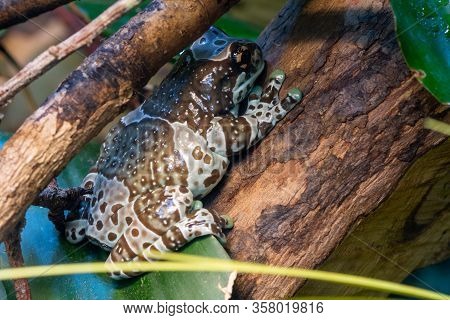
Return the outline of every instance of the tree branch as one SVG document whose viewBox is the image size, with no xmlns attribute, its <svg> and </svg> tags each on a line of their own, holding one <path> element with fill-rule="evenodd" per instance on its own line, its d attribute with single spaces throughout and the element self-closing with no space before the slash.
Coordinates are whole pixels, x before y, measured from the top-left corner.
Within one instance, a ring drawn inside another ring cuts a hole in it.
<svg viewBox="0 0 450 320">
<path fill-rule="evenodd" d="M 23 267 L 24 261 L 21 248 L 21 235 L 22 223 L 13 228 L 5 241 L 5 250 L 7 254 L 8 258 L 9 265 L 13 268 Z M 31 292 L 29 284 L 27 279 L 17 279 L 13 281 L 17 300 L 31 300 Z"/>
<path fill-rule="evenodd" d="M 45 12 L 50 11 L 56 8 L 74 0 L 35 0 L 31 1 L 27 0 L 0 0 L 0 29 L 6 28 L 13 25 L 27 20 Z"/>
<path fill-rule="evenodd" d="M 72 53 L 82 47 L 91 43 L 107 26 L 120 17 L 126 12 L 139 4 L 142 0 L 119 0 L 106 10 L 94 20 L 64 41 L 56 45 L 49 48 L 30 62 L 15 75 L 0 87 L 0 110 L 5 107 L 12 97 L 13 97 L 23 88 L 36 79 L 45 72 Z"/>
<path fill-rule="evenodd" d="M 4 240 L 8 230 L 21 221 L 26 207 L 32 202 L 35 197 L 66 164 L 85 143 L 100 131 L 102 127 L 120 113 L 122 107 L 133 95 L 135 90 L 141 89 L 153 74 L 174 55 L 205 32 L 209 26 L 237 1 L 233 0 L 227 1 L 205 0 L 200 1 L 184 0 L 156 0 L 132 19 L 114 35 L 107 40 L 74 71 L 44 103 L 34 114 L 30 116 L 11 138 L 5 144 L 0 153 L 0 185 L 5 186 L 0 196 L 0 240 Z"/>
<path fill-rule="evenodd" d="M 91 193 L 91 191 L 80 187 L 76 187 L 64 189 L 58 187 L 56 179 L 53 179 L 47 187 L 42 191 L 39 194 L 32 203 L 32 205 L 44 207 L 49 209 L 48 218 L 59 232 L 63 233 L 65 229 L 65 216 L 64 211 L 67 210 L 71 211 L 76 210 L 84 195 Z"/>
</svg>

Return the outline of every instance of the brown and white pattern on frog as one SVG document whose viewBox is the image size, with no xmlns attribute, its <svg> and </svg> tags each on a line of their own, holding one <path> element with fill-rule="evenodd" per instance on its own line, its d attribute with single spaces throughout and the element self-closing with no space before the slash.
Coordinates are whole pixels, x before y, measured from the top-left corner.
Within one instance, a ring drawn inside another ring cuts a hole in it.
<svg viewBox="0 0 450 320">
<path fill-rule="evenodd" d="M 188 169 L 183 157 L 174 145 L 174 130 L 171 124 L 165 120 L 157 118 L 144 118 L 138 121 L 127 124 L 121 122 L 111 130 L 106 139 L 97 163 L 98 171 L 108 179 L 116 178 L 124 183 L 130 192 L 130 202 L 136 197 L 167 185 L 187 185 Z"/>
<path fill-rule="evenodd" d="M 115 279 L 120 279 L 133 277 L 142 273 L 138 270 L 130 272 L 118 271 L 114 264 L 118 262 L 154 261 L 153 251 L 162 252 L 177 251 L 195 238 L 204 235 L 213 235 L 225 244 L 225 236 L 222 231 L 226 226 L 226 220 L 212 213 L 206 209 L 200 209 L 189 213 L 182 219 L 173 225 L 153 243 L 145 245 L 142 249 L 133 245 L 125 235 L 121 238 L 111 253 L 107 260 L 107 266 L 110 271 L 110 275 Z"/>
<path fill-rule="evenodd" d="M 146 196 L 141 196 L 134 200 L 133 208 L 131 210 L 130 222 L 125 231 L 116 242 L 116 243 L 110 254 L 110 260 L 113 262 L 124 262 L 138 259 L 142 256 L 142 252 L 156 241 L 162 236 L 174 225 L 181 220 L 185 219 L 187 210 L 192 205 L 193 199 L 192 193 L 186 187 L 180 186 L 166 186 L 165 188 L 156 190 L 152 193 L 159 196 L 159 200 L 154 201 L 154 199 L 150 201 L 140 200 Z"/>
<path fill-rule="evenodd" d="M 208 146 L 207 141 L 200 135 L 184 124 L 175 122 L 172 125 L 174 132 L 173 140 L 175 148 L 180 154 L 186 163 L 188 175 L 186 184 L 196 198 L 200 198 L 206 195 L 219 183 L 226 171 L 229 163 L 228 158 L 212 151 Z"/>
<path fill-rule="evenodd" d="M 285 76 L 280 70 L 271 74 L 266 90 L 257 89 L 250 94 L 247 110 L 243 116 L 238 116 L 239 105 L 253 87 L 265 64 L 259 47 L 254 43 L 245 40 L 229 38 L 214 27 L 181 55 L 175 67 L 162 83 L 157 91 L 142 106 L 126 115 L 109 133 L 103 145 L 95 170 L 87 176 L 84 185 L 93 191 L 77 214 L 67 219 L 68 230 L 66 236 L 70 242 L 80 242 L 86 234 L 90 241 L 111 251 L 108 261 L 112 263 L 141 260 L 151 260 L 150 250 L 164 251 L 177 250 L 196 237 L 211 234 L 224 241 L 223 228 L 230 227 L 223 218 L 192 205 L 193 199 L 205 196 L 217 185 L 224 175 L 229 163 L 228 156 L 250 147 L 265 136 L 269 131 L 302 97 L 297 89 L 290 90 L 287 97 L 281 101 L 279 97 L 279 91 Z M 116 278 L 128 277 L 138 274 L 138 270 L 131 272 L 117 271 L 112 275 Z"/>
<path fill-rule="evenodd" d="M 264 92 L 259 86 L 255 86 L 249 94 L 248 103 L 248 107 L 244 115 L 237 117 L 231 115 L 220 117 L 215 117 L 207 131 L 206 136 L 209 148 L 220 155 L 229 156 L 233 154 L 249 148 L 265 137 L 270 130 L 302 99 L 302 93 L 296 88 L 290 90 L 285 98 L 281 100 L 279 96 L 279 92 L 285 79 L 285 74 L 280 70 L 276 70 L 270 75 L 268 84 L 265 87 Z"/>
<path fill-rule="evenodd" d="M 66 217 L 65 226 L 65 236 L 68 241 L 73 244 L 79 243 L 85 239 L 88 226 L 89 208 L 84 207 L 77 215 L 73 212 Z M 93 190 L 97 176 L 96 168 L 94 167 L 90 172 L 84 179 L 82 183 L 82 188 L 89 190 Z M 85 203 L 90 203 L 92 196 L 93 195 L 87 194 L 83 196 Z"/>
<path fill-rule="evenodd" d="M 129 190 L 122 181 L 117 180 L 117 178 L 109 179 L 101 174 L 97 174 L 94 187 L 93 193 L 91 197 L 89 205 L 90 207 L 87 219 L 88 225 L 86 235 L 90 241 L 107 249 L 111 249 L 126 229 L 132 215 L 132 203 L 129 202 L 130 194 Z"/>
</svg>

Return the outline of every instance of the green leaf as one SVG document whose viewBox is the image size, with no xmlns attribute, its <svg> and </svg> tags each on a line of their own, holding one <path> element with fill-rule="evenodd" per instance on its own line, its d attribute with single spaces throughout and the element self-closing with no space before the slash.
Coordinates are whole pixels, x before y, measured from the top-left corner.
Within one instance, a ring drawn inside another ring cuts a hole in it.
<svg viewBox="0 0 450 320">
<path fill-rule="evenodd" d="M 218 273 L 198 272 L 153 272 L 131 280 L 115 281 L 104 275 L 89 274 L 54 277 L 41 277 L 30 280 L 33 299 L 224 299 L 224 293 L 219 289 L 226 287 L 231 273 L 227 272 Z M 39 207 L 30 207 L 26 214 L 26 225 L 22 234 L 22 243 L 25 265 L 49 265 L 65 263 L 105 261 L 108 253 L 96 246 L 86 243 L 82 245 L 72 245 L 59 235 L 47 218 L 47 210 Z M 61 187 L 78 186 L 91 166 L 95 163 L 100 145 L 96 144 L 88 144 L 68 165 L 58 177 L 58 182 Z M 184 253 L 229 259 L 228 255 L 218 241 L 213 237 L 204 237 L 195 241 L 180 250 Z M 0 247 L 0 267 L 4 268 L 8 266 L 7 258 L 3 247 Z M 13 287 L 11 281 L 3 281 L 10 300 L 14 296 Z M 10 136 L 0 132 L 0 148 Z M 0 283 L 0 300 L 1 298 L 1 281 Z"/>
<path fill-rule="evenodd" d="M 392 0 L 391 5 L 395 14 L 397 30 L 397 35 L 401 48 L 409 67 L 417 73 L 418 80 L 441 102 L 446 104 L 450 104 L 450 28 L 450 9 L 449 0 Z"/>
</svg>

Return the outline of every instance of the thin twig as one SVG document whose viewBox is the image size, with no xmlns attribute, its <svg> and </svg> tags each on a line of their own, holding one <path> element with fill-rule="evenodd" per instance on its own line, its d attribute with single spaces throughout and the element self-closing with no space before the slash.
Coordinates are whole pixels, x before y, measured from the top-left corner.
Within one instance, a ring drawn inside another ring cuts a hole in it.
<svg viewBox="0 0 450 320">
<path fill-rule="evenodd" d="M 0 109 L 5 107 L 10 100 L 24 87 L 69 55 L 80 48 L 91 43 L 109 24 L 116 20 L 129 10 L 139 4 L 142 0 L 119 0 L 90 23 L 74 34 L 59 44 L 49 48 L 29 63 L 13 77 L 0 87 Z"/>
<path fill-rule="evenodd" d="M 50 11 L 67 3 L 74 0 L 32 0 L 34 1 L 26 0 L 0 0 L 0 29 L 3 29 L 32 18 L 46 12 Z"/>
<path fill-rule="evenodd" d="M 32 205 L 44 207 L 49 209 L 48 218 L 59 232 L 64 232 L 65 226 L 65 221 L 64 210 L 75 210 L 83 199 L 84 195 L 91 193 L 91 190 L 85 189 L 81 187 L 67 188 L 68 189 L 59 188 L 55 179 L 53 179 L 49 185 L 36 197 L 32 203 Z"/>
<path fill-rule="evenodd" d="M 6 252 L 8 257 L 9 265 L 14 268 L 21 267 L 24 265 L 24 261 L 21 246 L 21 233 L 23 222 L 13 229 L 10 234 L 5 241 L 5 246 Z M 16 294 L 16 298 L 19 300 L 31 300 L 31 293 L 29 285 L 28 280 L 24 278 L 19 279 L 14 279 L 14 287 Z"/>
</svg>

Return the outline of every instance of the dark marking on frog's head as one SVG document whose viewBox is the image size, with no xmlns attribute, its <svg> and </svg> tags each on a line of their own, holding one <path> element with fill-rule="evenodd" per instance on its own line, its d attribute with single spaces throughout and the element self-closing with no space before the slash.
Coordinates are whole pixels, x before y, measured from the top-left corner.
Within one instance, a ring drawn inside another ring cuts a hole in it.
<svg viewBox="0 0 450 320">
<path fill-rule="evenodd" d="M 255 42 L 230 37 L 213 26 L 187 49 L 183 52 L 173 73 L 179 75 L 183 73 L 189 77 L 189 85 L 193 92 L 198 95 L 198 100 L 216 115 L 231 113 L 237 115 L 239 103 L 247 96 L 255 81 L 264 69 L 265 63 L 262 56 L 262 51 Z"/>
</svg>

